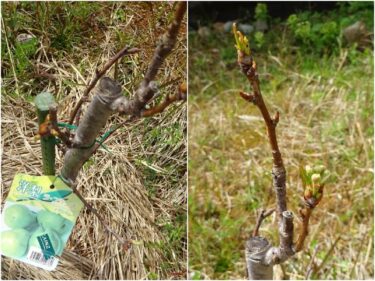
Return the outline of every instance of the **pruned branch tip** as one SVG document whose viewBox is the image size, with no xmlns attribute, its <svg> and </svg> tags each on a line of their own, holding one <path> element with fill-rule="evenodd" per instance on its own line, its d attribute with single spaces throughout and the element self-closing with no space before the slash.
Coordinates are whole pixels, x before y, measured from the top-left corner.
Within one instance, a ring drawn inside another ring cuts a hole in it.
<svg viewBox="0 0 375 281">
<path fill-rule="evenodd" d="M 264 219 L 271 215 L 275 210 L 275 208 L 273 208 L 267 211 L 263 209 L 261 209 L 261 211 L 257 219 L 256 225 L 254 231 L 253 229 L 252 237 L 259 236 L 259 230 L 262 223 Z"/>
<path fill-rule="evenodd" d="M 78 111 L 84 102 L 86 97 L 88 96 L 90 92 L 95 86 L 102 76 L 106 73 L 108 69 L 122 57 L 126 55 L 133 54 L 134 54 L 140 51 L 140 49 L 136 48 L 131 48 L 127 46 L 121 50 L 103 66 L 102 70 L 95 69 L 95 76 L 85 90 L 81 98 L 73 110 L 70 116 L 69 123 L 69 124 L 73 124 L 73 123 L 78 112 Z"/>
<path fill-rule="evenodd" d="M 179 86 L 179 88 L 178 93 L 175 94 L 171 96 L 168 93 L 164 101 L 157 105 L 148 109 L 144 110 L 142 113 L 142 117 L 149 117 L 161 112 L 165 110 L 168 106 L 174 102 L 179 101 L 186 101 L 187 95 L 186 83 Z"/>
</svg>

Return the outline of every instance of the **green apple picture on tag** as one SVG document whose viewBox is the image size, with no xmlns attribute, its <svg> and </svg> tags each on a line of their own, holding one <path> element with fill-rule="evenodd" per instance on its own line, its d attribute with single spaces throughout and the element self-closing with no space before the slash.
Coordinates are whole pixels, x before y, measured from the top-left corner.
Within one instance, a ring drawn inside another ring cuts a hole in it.
<svg viewBox="0 0 375 281">
<path fill-rule="evenodd" d="M 49 270 L 55 269 L 58 263 L 58 258 L 62 253 L 68 239 L 72 231 L 83 204 L 73 192 L 59 177 L 53 176 L 32 176 L 24 174 L 17 174 L 14 179 L 1 214 L 0 235 L 0 251 L 2 255 L 39 267 Z"/>
</svg>

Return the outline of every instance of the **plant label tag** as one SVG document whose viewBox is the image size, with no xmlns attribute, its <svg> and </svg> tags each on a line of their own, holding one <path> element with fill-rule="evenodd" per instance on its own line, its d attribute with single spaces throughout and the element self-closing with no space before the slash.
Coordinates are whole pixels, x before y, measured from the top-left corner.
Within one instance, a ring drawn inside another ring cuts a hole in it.
<svg viewBox="0 0 375 281">
<path fill-rule="evenodd" d="M 58 257 L 62 254 L 64 248 L 76 222 L 78 216 L 84 205 L 68 186 L 58 176 L 32 176 L 24 174 L 17 174 L 14 179 L 7 197 L 1 214 L 0 225 L 0 253 L 5 256 L 48 270 L 54 270 L 57 266 L 59 261 Z"/>
</svg>

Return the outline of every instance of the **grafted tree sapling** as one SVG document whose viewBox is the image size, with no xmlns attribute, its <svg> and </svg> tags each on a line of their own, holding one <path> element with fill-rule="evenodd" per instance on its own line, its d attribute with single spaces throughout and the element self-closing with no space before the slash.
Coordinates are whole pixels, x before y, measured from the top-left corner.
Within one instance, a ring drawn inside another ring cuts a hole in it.
<svg viewBox="0 0 375 281">
<path fill-rule="evenodd" d="M 77 126 L 74 134 L 70 131 L 63 132 L 58 126 L 57 117 L 57 105 L 53 102 L 49 102 L 49 113 L 44 112 L 43 118 L 39 121 L 40 125 L 38 136 L 42 140 L 42 144 L 47 137 L 57 137 L 62 140 L 61 148 L 64 155 L 64 161 L 60 176 L 63 181 L 70 186 L 88 209 L 96 215 L 107 231 L 116 237 L 118 241 L 127 248 L 132 244 L 112 230 L 102 217 L 84 198 L 77 189 L 77 178 L 83 165 L 112 134 L 120 128 L 139 118 L 152 116 L 163 111 L 166 107 L 174 102 L 186 100 L 187 90 L 184 82 L 177 88 L 175 95 L 168 95 L 160 104 L 150 108 L 146 107 L 157 94 L 158 88 L 155 78 L 161 66 L 176 44 L 178 35 L 186 10 L 186 2 L 177 2 L 174 17 L 166 32 L 162 37 L 156 49 L 142 81 L 132 97 L 128 98 L 123 95 L 120 83 L 108 77 L 102 77 L 121 57 L 139 52 L 138 48 L 125 47 L 106 63 L 101 70 L 96 70 L 94 77 L 85 90 L 81 98 L 71 112 L 69 119 L 70 127 L 74 122 Z M 117 113 L 126 116 L 125 120 L 116 125 L 98 142 L 97 137 L 106 124 L 109 117 Z M 90 93 L 95 88 L 95 95 L 81 120 L 79 114 L 82 104 L 87 101 Z M 50 159 L 54 167 L 54 147 L 49 149 Z M 49 174 L 54 174 L 54 168 L 49 170 Z M 48 156 L 43 158 L 44 163 Z"/>
<path fill-rule="evenodd" d="M 322 198 L 326 172 L 323 166 L 319 165 L 312 168 L 308 166 L 301 168 L 301 174 L 305 190 L 303 198 L 304 203 L 304 207 L 300 212 L 302 222 L 298 239 L 294 243 L 294 225 L 293 221 L 294 217 L 293 213 L 287 209 L 286 186 L 286 171 L 278 144 L 276 130 L 279 120 L 279 112 L 276 112 L 272 118 L 260 91 L 260 83 L 257 70 L 257 65 L 252 55 L 249 45 L 248 39 L 239 32 L 234 23 L 233 30 L 235 38 L 238 57 L 238 63 L 242 72 L 248 80 L 253 91 L 252 93 L 240 92 L 242 98 L 258 107 L 266 125 L 269 143 L 270 143 L 273 161 L 272 176 L 274 189 L 276 197 L 276 208 L 278 223 L 279 245 L 274 246 L 264 237 L 259 234 L 259 229 L 262 222 L 266 217 L 273 213 L 274 209 L 268 211 L 262 210 L 257 220 L 255 228 L 251 236 L 246 243 L 245 251 L 248 275 L 249 279 L 254 280 L 273 280 L 273 266 L 284 262 L 293 255 L 302 250 L 304 241 L 308 233 L 308 226 L 310 217 L 313 210 L 319 203 Z"/>
</svg>

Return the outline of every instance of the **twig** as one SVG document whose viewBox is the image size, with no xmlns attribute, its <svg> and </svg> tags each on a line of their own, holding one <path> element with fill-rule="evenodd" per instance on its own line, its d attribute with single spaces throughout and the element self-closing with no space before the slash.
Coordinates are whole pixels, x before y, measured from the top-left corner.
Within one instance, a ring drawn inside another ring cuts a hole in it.
<svg viewBox="0 0 375 281">
<path fill-rule="evenodd" d="M 178 3 L 175 13 L 173 21 L 169 27 L 167 33 L 163 36 L 162 40 L 155 51 L 154 55 L 146 73 L 144 79 L 143 83 L 147 84 L 151 82 L 151 81 L 155 79 L 157 73 L 165 59 L 171 52 L 176 42 L 179 29 L 181 25 L 186 9 L 187 3 L 184 1 Z"/>
<path fill-rule="evenodd" d="M 131 100 L 126 100 L 119 111 L 120 113 L 130 115 L 140 116 L 144 108 L 154 96 L 158 89 L 154 80 L 161 66 L 165 60 L 167 56 L 171 53 L 175 45 L 177 40 L 178 32 L 182 23 L 182 20 L 186 11 L 186 2 L 178 2 L 177 7 L 175 12 L 175 16 L 173 21 L 166 32 L 161 38 L 160 42 L 157 47 L 144 77 L 144 78 L 137 89 L 134 98 Z"/>
<path fill-rule="evenodd" d="M 312 275 L 313 279 L 316 275 L 323 267 L 328 260 L 332 253 L 338 242 L 341 238 L 341 236 L 338 236 L 334 242 L 331 246 L 329 250 L 325 256 L 323 260 L 315 270 L 313 271 Z"/>
<path fill-rule="evenodd" d="M 242 71 L 246 76 L 250 83 L 253 89 L 253 94 L 247 94 L 240 91 L 240 95 L 247 101 L 251 102 L 257 106 L 263 117 L 267 129 L 269 142 L 272 150 L 273 164 L 272 173 L 273 181 L 277 202 L 276 206 L 278 217 L 279 229 L 288 230 L 288 233 L 283 233 L 279 230 L 280 246 L 288 246 L 288 248 L 282 247 L 285 252 L 284 254 L 290 255 L 294 252 L 292 248 L 293 241 L 293 225 L 291 222 L 293 215 L 287 211 L 286 194 L 286 172 L 278 145 L 276 131 L 276 127 L 279 120 L 279 116 L 278 111 L 272 119 L 262 96 L 259 84 L 259 80 L 255 60 L 250 56 L 246 56 L 240 51 L 238 51 L 238 62 Z M 288 227 L 284 224 L 288 222 Z"/>
<path fill-rule="evenodd" d="M 308 264 L 305 276 L 305 280 L 309 280 L 311 276 L 315 267 L 316 266 L 314 261 L 319 249 L 319 245 L 316 245 L 314 249 L 314 251 L 311 257 L 309 265 Z"/>
<path fill-rule="evenodd" d="M 113 235 L 120 243 L 124 245 L 125 250 L 129 249 L 131 245 L 130 241 L 123 238 L 113 230 L 111 228 L 105 221 L 103 218 L 95 208 L 90 205 L 77 189 L 75 184 L 68 184 L 72 189 L 73 191 L 78 197 L 89 211 L 90 211 L 96 216 L 107 232 Z M 66 181 L 63 182 L 67 183 Z"/>
<path fill-rule="evenodd" d="M 55 105 L 53 105 L 49 107 L 49 117 L 51 124 L 51 130 L 54 135 L 59 138 L 60 138 L 63 143 L 69 148 L 72 144 L 72 143 L 69 138 L 68 134 L 61 131 L 57 124 L 57 106 Z"/>
<path fill-rule="evenodd" d="M 183 100 L 186 101 L 187 96 L 186 89 L 186 85 L 183 84 L 183 85 L 179 87 L 179 92 L 171 96 L 167 95 L 164 101 L 161 103 L 155 106 L 145 110 L 142 113 L 142 117 L 149 117 L 161 112 L 171 104 L 174 102 Z"/>
<path fill-rule="evenodd" d="M 303 247 L 304 241 L 308 234 L 308 230 L 309 220 L 313 209 L 307 206 L 302 210 L 300 212 L 302 219 L 302 223 L 299 236 L 296 243 L 295 250 L 297 252 L 301 251 Z"/>
<path fill-rule="evenodd" d="M 104 65 L 102 70 L 100 71 L 96 71 L 94 79 L 93 79 L 85 90 L 81 98 L 75 107 L 72 112 L 69 120 L 69 124 L 73 124 L 76 115 L 79 109 L 90 92 L 95 86 L 99 80 L 113 64 L 117 62 L 123 56 L 136 53 L 140 51 L 140 49 L 136 48 L 130 48 L 127 46 L 121 50 L 111 59 Z"/>
<path fill-rule="evenodd" d="M 257 106 L 263 117 L 267 129 L 269 142 L 271 147 L 273 160 L 273 166 L 272 170 L 273 184 L 276 196 L 276 207 L 278 218 L 278 222 L 279 246 L 274 247 L 264 238 L 257 235 L 262 219 L 262 215 L 258 220 L 252 237 L 247 241 L 245 252 L 249 279 L 273 279 L 273 270 L 272 266 L 283 262 L 296 253 L 293 248 L 293 232 L 294 228 L 293 219 L 293 213 L 287 210 L 286 195 L 286 172 L 280 150 L 279 150 L 276 132 L 276 127 L 279 120 L 279 115 L 278 111 L 272 119 L 261 93 L 256 64 L 252 57 L 247 38 L 237 31 L 235 24 L 232 29 L 235 35 L 238 58 L 238 63 L 243 73 L 247 78 L 253 90 L 252 94 L 240 92 L 241 97 Z"/>
<path fill-rule="evenodd" d="M 276 132 L 276 126 L 279 120 L 279 115 L 280 114 L 276 113 L 274 118 L 271 117 L 262 96 L 259 84 L 259 80 L 255 62 L 251 58 L 251 62 L 248 64 L 242 61 L 239 54 L 239 63 L 243 72 L 248 79 L 254 91 L 251 95 L 240 92 L 240 94 L 244 99 L 253 103 L 257 106 L 261 113 L 265 122 L 267 129 L 269 142 L 271 146 L 273 159 L 273 170 L 274 186 L 276 190 L 277 203 L 277 207 L 279 218 L 281 218 L 282 212 L 287 211 L 286 200 L 286 174 L 285 169 L 280 151 L 278 145 L 277 137 Z"/>
<path fill-rule="evenodd" d="M 276 195 L 276 206 L 278 217 L 278 222 L 279 246 L 274 247 L 263 237 L 258 236 L 259 228 L 264 216 L 264 211 L 262 211 L 257 223 L 252 237 L 247 241 L 246 248 L 246 257 L 249 279 L 273 279 L 272 266 L 283 262 L 302 249 L 304 241 L 308 233 L 309 218 L 314 207 L 318 204 L 322 197 L 324 185 L 319 185 L 319 189 L 315 192 L 314 186 L 320 179 L 320 175 L 312 175 L 313 186 L 313 190 L 306 189 L 304 195 L 306 208 L 301 212 L 303 223 L 302 221 L 301 232 L 296 245 L 293 244 L 293 233 L 294 229 L 293 218 L 293 213 L 287 210 L 286 193 L 286 172 L 277 139 L 276 128 L 279 121 L 279 112 L 276 111 L 275 116 L 271 116 L 261 94 L 260 85 L 257 70 L 257 66 L 252 56 L 247 37 L 243 36 L 241 32 L 237 31 L 236 25 L 234 23 L 233 30 L 235 36 L 238 59 L 238 64 L 250 83 L 253 93 L 240 92 L 240 96 L 247 101 L 252 103 L 257 106 L 261 113 L 267 128 L 268 138 L 272 150 L 273 164 L 272 173 L 274 190 Z"/>
<path fill-rule="evenodd" d="M 257 219 L 256 225 L 252 235 L 254 237 L 259 235 L 259 229 L 264 219 L 271 215 L 275 210 L 273 207 L 272 209 L 271 209 L 267 211 L 263 209 L 261 211 Z"/>
</svg>

